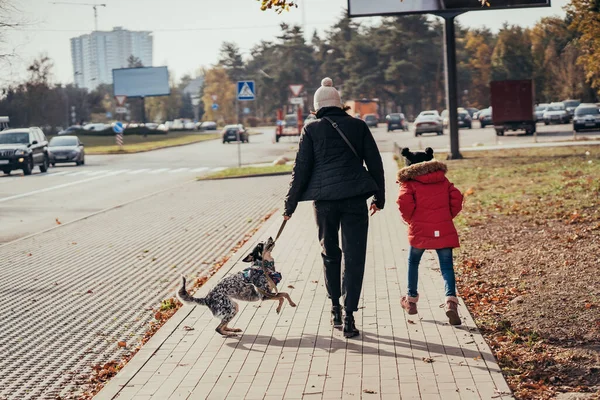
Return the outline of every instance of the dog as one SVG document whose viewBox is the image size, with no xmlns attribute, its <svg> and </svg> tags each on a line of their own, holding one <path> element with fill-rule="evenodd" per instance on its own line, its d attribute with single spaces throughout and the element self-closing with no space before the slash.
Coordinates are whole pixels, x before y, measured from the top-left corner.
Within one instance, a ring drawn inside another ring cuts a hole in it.
<svg viewBox="0 0 600 400">
<path fill-rule="evenodd" d="M 177 296 L 182 303 L 186 304 L 207 306 L 215 317 L 220 318 L 221 322 L 215 330 L 223 336 L 234 336 L 243 330 L 228 327 L 228 323 L 235 317 L 239 309 L 238 305 L 234 300 L 253 302 L 261 300 L 278 300 L 279 304 L 276 310 L 279 314 L 286 299 L 291 307 L 297 307 L 287 292 L 271 293 L 271 289 L 281 280 L 281 274 L 275 270 L 275 263 L 271 253 L 276 244 L 270 236 L 266 243 L 260 242 L 255 247 L 242 261 L 252 263 L 251 267 L 223 279 L 203 298 L 196 298 L 189 295 L 186 289 L 186 279 L 182 276 L 182 285 L 178 292 Z"/>
</svg>

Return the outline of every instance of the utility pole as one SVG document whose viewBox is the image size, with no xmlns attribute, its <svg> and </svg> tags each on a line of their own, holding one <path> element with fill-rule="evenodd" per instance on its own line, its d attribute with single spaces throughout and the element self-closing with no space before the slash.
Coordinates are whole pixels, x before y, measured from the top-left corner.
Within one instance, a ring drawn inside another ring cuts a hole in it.
<svg viewBox="0 0 600 400">
<path fill-rule="evenodd" d="M 98 31 L 98 19 L 97 8 L 100 7 L 106 7 L 106 4 L 96 3 L 84 3 L 64 2 L 53 2 L 53 4 L 64 4 L 69 5 L 88 6 L 92 6 L 94 11 L 95 29 L 93 30 Z"/>
</svg>

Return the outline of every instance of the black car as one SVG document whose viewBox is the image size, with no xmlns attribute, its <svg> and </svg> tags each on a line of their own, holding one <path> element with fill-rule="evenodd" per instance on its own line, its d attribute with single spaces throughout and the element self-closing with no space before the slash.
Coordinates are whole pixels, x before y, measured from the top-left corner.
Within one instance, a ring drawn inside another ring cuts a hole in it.
<svg viewBox="0 0 600 400">
<path fill-rule="evenodd" d="M 408 131 L 408 125 L 405 118 L 404 114 L 400 113 L 393 113 L 386 116 L 387 126 L 387 131 L 392 132 L 396 129 L 400 129 L 404 131 Z"/>
<path fill-rule="evenodd" d="M 364 120 L 367 125 L 367 126 L 376 128 L 378 125 L 378 120 L 376 115 L 374 114 L 367 114 L 364 116 Z"/>
<path fill-rule="evenodd" d="M 52 166 L 54 166 L 59 163 L 70 163 L 75 162 L 77 166 L 85 164 L 85 156 L 84 147 L 77 136 L 58 136 L 51 139 L 48 145 L 48 151 L 49 161 Z"/>
<path fill-rule="evenodd" d="M 31 175 L 35 166 L 39 166 L 41 172 L 43 173 L 47 171 L 49 164 L 49 159 L 47 151 L 48 142 L 44 134 L 40 128 L 34 127 L 22 129 L 13 129 L 5 130 L 0 132 L 0 169 L 7 175 L 14 170 L 22 170 L 25 175 Z"/>
<path fill-rule="evenodd" d="M 465 111 L 459 111 L 458 114 L 458 126 L 460 127 L 464 127 L 470 129 L 472 128 L 472 120 L 470 115 L 467 110 L 463 110 Z"/>
<path fill-rule="evenodd" d="M 600 109 L 594 104 L 581 104 L 574 110 L 573 127 L 574 131 L 578 132 L 582 130 L 600 130 Z"/>
<path fill-rule="evenodd" d="M 573 119 L 575 110 L 581 103 L 579 100 L 575 100 L 569 99 L 571 100 L 566 100 L 562 101 L 569 117 L 569 119 Z"/>
<path fill-rule="evenodd" d="M 238 125 L 229 125 L 225 126 L 222 132 L 222 139 L 223 143 L 228 143 L 234 141 L 238 141 L 239 136 L 239 141 L 249 143 L 249 135 L 244 126 L 240 124 Z"/>
</svg>

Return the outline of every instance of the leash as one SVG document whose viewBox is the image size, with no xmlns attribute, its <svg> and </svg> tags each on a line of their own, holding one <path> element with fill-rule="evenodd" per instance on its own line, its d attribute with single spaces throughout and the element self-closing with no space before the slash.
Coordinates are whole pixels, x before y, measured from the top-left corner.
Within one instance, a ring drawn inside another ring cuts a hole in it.
<svg viewBox="0 0 600 400">
<path fill-rule="evenodd" d="M 270 291 L 271 292 L 275 291 L 275 294 L 269 293 L 268 296 L 271 297 L 278 294 L 279 292 L 276 285 L 273 281 L 269 275 L 267 270 L 264 266 L 264 260 L 261 266 L 261 267 L 266 278 Z M 287 220 L 284 219 L 281 225 L 274 241 L 275 244 L 277 240 L 278 240 L 282 233 L 286 225 L 287 221 Z M 267 295 L 267 293 L 259 289 L 259 290 L 263 295 Z"/>
<path fill-rule="evenodd" d="M 288 220 L 284 219 L 281 225 L 274 242 L 276 242 L 278 240 L 282 233 L 287 223 L 287 221 Z"/>
</svg>

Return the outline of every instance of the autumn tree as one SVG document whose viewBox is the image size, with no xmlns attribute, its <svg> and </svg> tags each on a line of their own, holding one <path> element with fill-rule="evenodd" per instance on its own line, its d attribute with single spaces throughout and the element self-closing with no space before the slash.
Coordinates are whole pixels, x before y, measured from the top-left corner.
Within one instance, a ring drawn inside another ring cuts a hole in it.
<svg viewBox="0 0 600 400">
<path fill-rule="evenodd" d="M 202 98 L 206 112 L 205 119 L 210 120 L 231 123 L 235 122 L 235 110 L 236 86 L 229 77 L 226 70 L 221 66 L 216 66 L 206 71 L 204 83 L 204 94 Z M 212 109 L 213 100 L 212 95 L 217 96 L 217 103 L 219 108 L 215 110 Z"/>
<path fill-rule="evenodd" d="M 492 76 L 492 80 L 523 79 L 531 79 L 533 76 L 533 64 L 531 54 L 531 40 L 529 35 L 529 31 L 518 26 L 509 26 L 505 24 L 498 34 L 497 42 L 491 58 Z"/>
<path fill-rule="evenodd" d="M 567 7 L 567 11 L 568 17 L 571 21 L 570 28 L 578 34 L 577 47 L 580 52 L 577 62 L 583 67 L 588 81 L 595 90 L 600 94 L 600 2 L 597 0 L 572 0 Z"/>
</svg>

